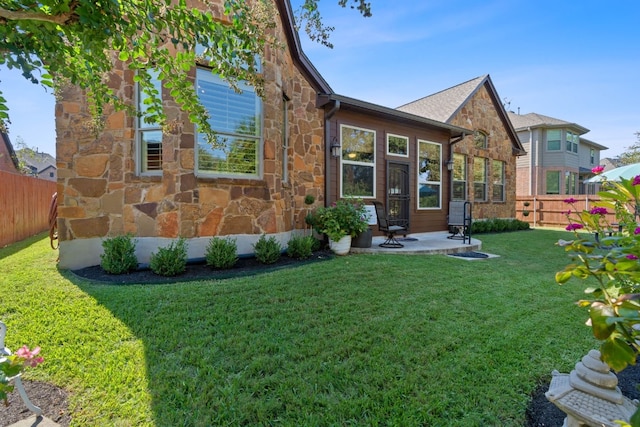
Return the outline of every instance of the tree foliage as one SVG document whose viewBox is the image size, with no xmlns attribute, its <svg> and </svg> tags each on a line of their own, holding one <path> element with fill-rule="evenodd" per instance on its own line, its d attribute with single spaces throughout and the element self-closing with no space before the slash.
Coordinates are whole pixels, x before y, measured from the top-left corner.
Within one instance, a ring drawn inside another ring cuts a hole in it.
<svg viewBox="0 0 640 427">
<path fill-rule="evenodd" d="M 640 162 L 640 132 L 636 132 L 637 141 L 629 147 L 627 147 L 625 152 L 620 155 L 620 161 L 621 165 L 626 165 Z"/>
<path fill-rule="evenodd" d="M 117 109 L 131 109 L 130 105 L 108 85 L 108 76 L 117 61 L 124 61 L 142 90 L 147 95 L 145 121 L 169 126 L 163 113 L 161 95 L 154 90 L 150 70 L 155 70 L 172 97 L 204 134 L 213 137 L 206 111 L 200 103 L 188 73 L 197 62 L 211 66 L 213 72 L 235 87 L 238 81 L 247 81 L 261 94 L 263 83 L 258 59 L 263 53 L 266 46 L 281 47 L 273 32 L 277 17 L 274 2 L 269 0 L 199 0 L 198 8 L 186 0 L 46 0 L 37 2 L 30 0 L 5 0 L 0 3 L 0 65 L 19 70 L 28 81 L 58 90 L 70 83 L 85 89 L 93 117 L 101 120 L 106 105 L 112 105 Z M 330 28 L 322 26 L 318 9 L 319 0 L 305 0 L 300 17 L 316 22 L 307 29 L 319 29 L 323 35 L 321 39 L 327 41 Z M 363 0 L 338 0 L 341 5 L 356 8 L 365 16 L 370 16 L 370 5 Z M 0 128 L 10 121 L 8 108 L 0 90 Z"/>
</svg>

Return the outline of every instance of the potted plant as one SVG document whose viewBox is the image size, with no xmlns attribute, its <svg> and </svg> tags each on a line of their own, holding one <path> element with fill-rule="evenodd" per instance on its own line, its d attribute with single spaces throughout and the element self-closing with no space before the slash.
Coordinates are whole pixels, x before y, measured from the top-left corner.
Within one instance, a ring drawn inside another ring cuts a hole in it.
<svg viewBox="0 0 640 427">
<path fill-rule="evenodd" d="M 351 243 L 351 238 L 365 231 L 368 227 L 364 205 L 360 200 L 350 199 L 341 199 L 329 206 L 319 208 L 311 220 L 313 226 L 315 230 L 328 236 L 331 249 L 337 254 L 342 255 L 348 253 Z"/>
</svg>

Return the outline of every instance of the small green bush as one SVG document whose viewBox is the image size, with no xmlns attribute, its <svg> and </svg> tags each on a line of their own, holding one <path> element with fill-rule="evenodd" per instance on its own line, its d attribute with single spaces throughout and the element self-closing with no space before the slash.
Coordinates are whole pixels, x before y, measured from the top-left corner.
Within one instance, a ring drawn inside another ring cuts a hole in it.
<svg viewBox="0 0 640 427">
<path fill-rule="evenodd" d="M 120 274 L 127 273 L 137 268 L 138 262 L 135 252 L 135 241 L 131 235 L 126 235 L 118 236 L 104 240 L 102 244 L 104 251 L 100 256 L 101 260 L 101 266 L 108 274 Z"/>
<path fill-rule="evenodd" d="M 255 245 L 253 245 L 256 259 L 261 263 L 266 264 L 272 264 L 279 260 L 282 250 L 280 243 L 276 240 L 274 235 L 267 239 L 265 235 L 263 234 Z"/>
<path fill-rule="evenodd" d="M 289 240 L 287 248 L 287 253 L 289 257 L 297 259 L 304 259 L 309 258 L 312 254 L 316 239 L 311 236 L 294 236 Z"/>
<path fill-rule="evenodd" d="M 175 241 L 171 242 L 167 247 L 159 248 L 157 253 L 152 253 L 150 260 L 150 269 L 156 274 L 164 276 L 173 276 L 182 273 L 186 270 L 187 254 L 187 244 L 184 238 L 180 238 Z"/>
<path fill-rule="evenodd" d="M 207 265 L 217 269 L 229 269 L 233 267 L 238 260 L 236 239 L 227 238 L 220 238 L 216 237 L 216 238 L 211 239 L 206 249 L 205 256 Z"/>
<path fill-rule="evenodd" d="M 528 230 L 530 227 L 528 222 L 523 221 L 516 219 L 506 219 L 492 218 L 494 219 L 481 220 L 477 220 L 472 223 L 472 234 L 495 233 L 510 231 Z"/>
</svg>

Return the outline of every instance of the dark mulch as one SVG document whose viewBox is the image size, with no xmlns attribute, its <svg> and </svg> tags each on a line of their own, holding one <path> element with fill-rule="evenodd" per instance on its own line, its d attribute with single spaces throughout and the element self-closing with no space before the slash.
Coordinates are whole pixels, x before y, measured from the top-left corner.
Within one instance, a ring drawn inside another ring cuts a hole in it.
<svg viewBox="0 0 640 427">
<path fill-rule="evenodd" d="M 73 271 L 75 275 L 96 281 L 117 284 L 150 284 L 207 279 L 219 279 L 242 276 L 252 275 L 307 263 L 331 259 L 334 255 L 327 251 L 314 252 L 310 259 L 301 261 L 284 256 L 276 263 L 271 265 L 263 265 L 253 258 L 241 258 L 235 268 L 228 270 L 214 270 L 203 264 L 189 264 L 186 272 L 178 277 L 166 278 L 156 275 L 149 270 L 139 270 L 126 275 L 107 275 L 99 266 Z M 69 426 L 70 420 L 66 391 L 53 385 L 41 382 L 24 380 L 25 388 L 33 403 L 42 408 L 44 415 L 64 427 Z M 561 427 L 566 415 L 546 399 L 545 395 L 550 383 L 543 383 L 534 391 L 526 411 L 526 427 Z M 31 414 L 24 406 L 17 393 L 11 393 L 9 397 L 10 406 L 6 407 L 0 403 L 0 427 L 4 427 L 23 419 L 28 418 Z M 640 382 L 640 363 L 627 368 L 618 374 L 619 386 L 623 394 L 631 399 L 640 399 L 637 387 Z"/>
</svg>

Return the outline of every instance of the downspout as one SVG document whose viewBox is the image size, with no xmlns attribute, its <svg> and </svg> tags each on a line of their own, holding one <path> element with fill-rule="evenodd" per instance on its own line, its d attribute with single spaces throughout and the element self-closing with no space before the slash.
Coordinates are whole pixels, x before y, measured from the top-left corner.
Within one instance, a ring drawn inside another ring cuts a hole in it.
<svg viewBox="0 0 640 427">
<path fill-rule="evenodd" d="M 534 179 L 533 170 L 533 159 L 534 155 L 533 150 L 533 137 L 531 127 L 528 127 L 527 129 L 529 133 L 529 153 L 530 158 L 529 165 L 530 169 L 529 176 L 530 185 L 528 186 L 530 187 L 529 192 L 529 196 L 533 195 L 533 183 Z M 536 149 L 535 154 L 537 157 L 538 148 L 537 146 Z M 537 182 L 537 178 L 536 176 L 536 180 Z"/>
<path fill-rule="evenodd" d="M 328 207 L 331 196 L 331 146 L 330 129 L 331 127 L 330 122 L 331 118 L 335 115 L 340 108 L 340 101 L 335 99 L 332 109 L 325 114 L 325 200 L 324 205 Z"/>
</svg>

